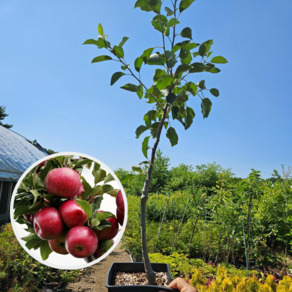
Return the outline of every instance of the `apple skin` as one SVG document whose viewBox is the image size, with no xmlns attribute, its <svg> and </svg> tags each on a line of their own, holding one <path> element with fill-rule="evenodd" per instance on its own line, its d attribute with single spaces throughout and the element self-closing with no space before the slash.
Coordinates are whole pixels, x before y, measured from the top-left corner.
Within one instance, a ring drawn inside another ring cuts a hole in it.
<svg viewBox="0 0 292 292">
<path fill-rule="evenodd" d="M 63 232 L 64 228 L 64 224 L 58 211 L 58 210 L 53 207 L 47 206 L 49 207 L 44 207 L 37 212 L 36 213 L 34 217 L 33 225 L 36 233 L 39 237 L 45 240 L 48 240 L 55 239 L 61 236 Z"/>
<path fill-rule="evenodd" d="M 63 221 L 68 228 L 71 228 L 77 226 L 83 226 L 87 220 L 87 218 L 86 214 L 82 208 L 76 203 L 74 199 L 70 199 L 62 203 L 59 207 L 59 212 Z"/>
<path fill-rule="evenodd" d="M 32 224 L 33 224 L 33 220 L 34 220 L 35 213 L 31 214 L 23 214 L 23 216 L 25 219 L 27 221 Z"/>
<path fill-rule="evenodd" d="M 98 246 L 99 241 L 95 233 L 89 228 L 85 226 L 76 226 L 69 230 L 66 237 L 65 242 L 66 250 L 73 256 L 77 258 L 82 258 L 87 257 L 93 254 L 96 250 Z"/>
<path fill-rule="evenodd" d="M 117 235 L 119 228 L 118 222 L 116 218 L 115 217 L 104 219 L 111 223 L 111 227 L 108 227 L 102 230 L 93 229 L 93 230 L 97 236 L 99 241 L 111 240 L 112 239 Z M 101 212 L 105 212 L 100 210 L 101 211 L 96 211 L 97 213 Z"/>
<path fill-rule="evenodd" d="M 45 179 L 45 185 L 48 192 L 48 193 L 61 197 L 68 198 L 72 198 L 77 194 L 79 190 L 81 185 L 80 178 L 77 172 L 72 169 L 64 167 L 65 168 L 57 168 L 50 170 Z"/>
<path fill-rule="evenodd" d="M 36 173 L 39 173 L 42 167 L 45 166 L 48 161 L 49 160 L 44 160 L 46 161 L 41 162 L 38 167 L 36 171 Z"/>
<path fill-rule="evenodd" d="M 60 254 L 64 255 L 69 254 L 67 250 L 66 251 L 65 243 L 65 239 L 67 234 L 65 233 L 64 232 L 61 236 L 56 239 L 48 240 L 49 245 L 52 250 L 57 253 Z"/>
<path fill-rule="evenodd" d="M 123 225 L 124 219 L 124 214 L 123 214 L 118 210 L 120 209 L 116 209 L 116 216 L 118 221 L 121 226 Z"/>
<path fill-rule="evenodd" d="M 77 194 L 78 197 L 82 198 L 82 192 L 84 192 L 85 191 L 82 183 L 81 184 L 79 190 Z"/>
<path fill-rule="evenodd" d="M 116 198 L 116 203 L 117 207 L 122 215 L 124 215 L 124 201 L 121 190 L 120 190 L 117 195 Z"/>
</svg>

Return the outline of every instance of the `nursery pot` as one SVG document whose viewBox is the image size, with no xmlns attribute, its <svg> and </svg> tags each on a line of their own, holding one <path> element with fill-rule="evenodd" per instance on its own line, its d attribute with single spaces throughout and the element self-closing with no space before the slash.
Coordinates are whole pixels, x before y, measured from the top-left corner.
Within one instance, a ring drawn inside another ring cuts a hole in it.
<svg viewBox="0 0 292 292">
<path fill-rule="evenodd" d="M 173 289 L 166 287 L 161 287 L 154 285 L 132 285 L 118 286 L 114 285 L 114 274 L 117 272 L 127 272 L 131 273 L 136 272 L 145 272 L 144 267 L 144 262 L 138 263 L 113 263 L 110 268 L 107 275 L 106 282 L 106 288 L 108 288 L 108 292 L 117 292 L 115 291 L 124 292 L 138 292 L 136 291 L 143 292 L 156 292 L 160 291 L 173 292 L 177 292 L 177 289 Z M 169 264 L 159 263 L 153 263 L 151 264 L 153 271 L 158 272 L 166 272 L 168 281 L 168 285 L 173 279 L 173 278 L 170 272 Z"/>
<path fill-rule="evenodd" d="M 65 291 L 66 283 L 64 283 L 60 280 L 59 280 L 54 283 L 47 283 L 44 281 L 43 280 L 43 285 L 42 292 L 61 292 Z"/>
</svg>

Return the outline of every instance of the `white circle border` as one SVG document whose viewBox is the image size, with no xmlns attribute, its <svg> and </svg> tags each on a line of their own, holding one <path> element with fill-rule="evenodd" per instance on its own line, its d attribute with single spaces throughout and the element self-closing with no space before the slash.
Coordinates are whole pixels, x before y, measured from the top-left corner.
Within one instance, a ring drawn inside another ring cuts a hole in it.
<svg viewBox="0 0 292 292">
<path fill-rule="evenodd" d="M 84 154 L 76 152 L 62 152 L 54 154 L 45 157 L 39 160 L 33 164 L 22 174 L 14 188 L 13 193 L 11 198 L 10 209 L 10 217 L 13 230 L 16 237 L 18 241 L 24 250 L 32 257 L 39 262 L 47 266 L 58 269 L 65 270 L 74 270 L 86 268 L 95 264 L 101 261 L 109 255 L 116 247 L 119 243 L 125 231 L 126 226 L 127 222 L 128 208 L 127 199 L 122 185 L 120 181 L 117 177 L 113 170 L 112 170 L 105 164 L 99 160 L 91 156 Z M 51 264 L 49 265 L 44 261 L 36 256 L 31 254 L 29 249 L 25 245 L 21 239 L 19 235 L 15 224 L 14 217 L 14 211 L 13 207 L 16 194 L 20 184 L 25 177 L 31 170 L 42 162 L 48 160 L 48 158 L 54 158 L 60 156 L 67 156 L 72 155 L 86 158 L 98 163 L 113 176 L 116 182 L 119 186 L 123 196 L 125 208 L 125 213 L 123 225 L 112 247 L 103 255 L 97 259 L 89 263 L 84 262 L 84 265 L 77 265 L 68 267 L 64 266 L 58 266 L 58 264 Z"/>
</svg>

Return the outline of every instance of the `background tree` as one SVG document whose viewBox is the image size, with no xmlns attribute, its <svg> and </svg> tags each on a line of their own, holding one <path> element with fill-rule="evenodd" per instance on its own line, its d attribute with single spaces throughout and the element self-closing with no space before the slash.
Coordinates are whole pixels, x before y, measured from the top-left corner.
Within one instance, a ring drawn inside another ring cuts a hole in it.
<svg viewBox="0 0 292 292">
<path fill-rule="evenodd" d="M 2 120 L 3 121 L 8 115 L 6 112 L 6 107 L 2 106 L 0 106 L 0 125 L 1 125 L 6 128 L 9 129 L 13 127 L 13 125 L 7 124 L 3 124 Z"/>
</svg>

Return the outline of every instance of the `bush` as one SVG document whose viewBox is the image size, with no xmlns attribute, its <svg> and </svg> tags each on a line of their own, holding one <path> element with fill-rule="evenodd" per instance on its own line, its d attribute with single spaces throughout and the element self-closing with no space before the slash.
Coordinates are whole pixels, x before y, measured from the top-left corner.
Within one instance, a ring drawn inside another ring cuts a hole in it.
<svg viewBox="0 0 292 292">
<path fill-rule="evenodd" d="M 42 264 L 35 260 L 26 253 L 18 242 L 12 230 L 11 224 L 7 224 L 2 229 L 0 235 L 0 291 L 20 292 L 21 291 L 34 292 L 38 291 L 42 286 L 42 281 L 50 282 L 53 279 L 60 279 L 64 282 L 74 282 L 82 272 L 75 270 L 70 271 L 62 270 L 57 270 Z"/>
</svg>

